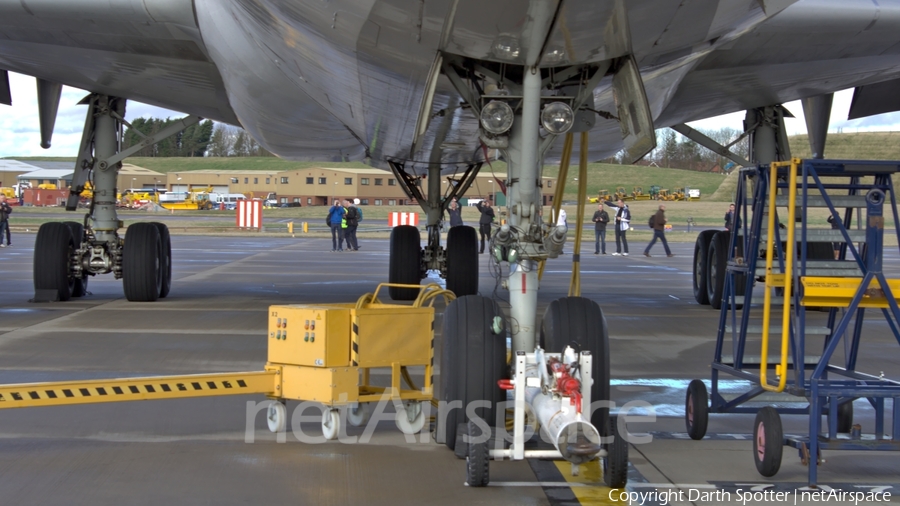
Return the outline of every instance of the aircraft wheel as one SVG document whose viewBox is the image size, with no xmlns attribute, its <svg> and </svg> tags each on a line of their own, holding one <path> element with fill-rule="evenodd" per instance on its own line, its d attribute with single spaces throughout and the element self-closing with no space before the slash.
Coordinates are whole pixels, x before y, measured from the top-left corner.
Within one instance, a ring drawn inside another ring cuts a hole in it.
<svg viewBox="0 0 900 506">
<path fill-rule="evenodd" d="M 323 410 L 322 419 L 322 432 L 326 440 L 332 440 L 338 437 L 340 426 L 340 418 L 338 409 L 326 408 Z"/>
<path fill-rule="evenodd" d="M 419 285 L 421 280 L 421 240 L 418 228 L 414 226 L 405 225 L 394 227 L 390 235 L 389 283 Z M 419 293 L 418 289 L 389 287 L 390 297 L 394 300 L 415 300 Z"/>
<path fill-rule="evenodd" d="M 286 408 L 283 402 L 278 400 L 273 400 L 267 409 L 266 416 L 267 425 L 270 431 L 274 433 L 278 433 L 284 431 L 286 424 Z"/>
<path fill-rule="evenodd" d="M 471 487 L 483 487 L 488 485 L 489 481 L 489 464 L 490 460 L 489 451 L 489 441 L 488 434 L 483 434 L 480 428 L 475 424 L 474 420 L 469 420 L 467 427 L 467 432 L 469 440 L 467 445 L 468 451 L 466 459 L 467 484 Z"/>
<path fill-rule="evenodd" d="M 624 435 L 620 434 L 616 416 L 609 416 L 606 434 L 607 438 L 612 438 L 606 446 L 606 456 L 600 459 L 600 463 L 605 484 L 611 488 L 623 488 L 627 483 L 628 444 L 624 437 Z"/>
<path fill-rule="evenodd" d="M 728 244 L 728 232 L 720 232 L 713 235 L 710 241 L 707 256 L 707 292 L 710 305 L 713 309 L 721 309 L 722 303 L 727 262 Z"/>
<path fill-rule="evenodd" d="M 167 225 L 157 222 L 153 222 L 159 231 L 161 242 L 161 249 L 162 253 L 161 260 L 162 277 L 159 298 L 165 298 L 170 293 L 172 274 L 171 239 Z"/>
<path fill-rule="evenodd" d="M 687 389 L 685 405 L 685 414 L 686 428 L 690 437 L 695 440 L 700 440 L 704 437 L 707 430 L 709 413 L 708 398 L 706 387 L 702 380 L 696 379 L 691 381 Z"/>
<path fill-rule="evenodd" d="M 409 435 L 418 434 L 423 429 L 425 422 L 425 414 L 422 402 L 410 402 L 405 404 L 404 409 L 397 411 L 395 418 L 395 422 L 399 430 L 403 433 Z"/>
<path fill-rule="evenodd" d="M 457 226 L 449 229 L 447 241 L 447 264 L 446 287 L 458 297 L 466 295 L 475 295 L 478 291 L 479 264 L 478 259 L 478 240 L 477 233 L 473 227 L 465 226 Z"/>
<path fill-rule="evenodd" d="M 707 257 L 710 239 L 718 231 L 714 230 L 705 230 L 699 233 L 695 243 L 693 267 L 693 289 L 695 300 L 702 305 L 709 305 L 709 300 L 707 290 Z"/>
<path fill-rule="evenodd" d="M 69 263 L 74 249 L 74 241 L 70 229 L 65 223 L 51 222 L 40 226 L 35 242 L 33 268 L 34 290 L 56 290 L 59 301 L 69 301 L 74 291 L 75 280 L 70 275 Z"/>
<path fill-rule="evenodd" d="M 365 425 L 369 418 L 369 412 L 368 405 L 364 403 L 354 403 L 347 408 L 347 419 L 349 426 L 358 427 Z"/>
<path fill-rule="evenodd" d="M 783 431 L 779 413 L 773 408 L 767 405 L 757 413 L 754 425 L 753 452 L 755 464 L 758 471 L 763 477 L 771 477 L 777 474 L 781 464 L 783 448 Z"/>
<path fill-rule="evenodd" d="M 593 384 L 591 388 L 591 403 L 610 399 L 610 372 L 608 327 L 601 308 L 593 300 L 581 297 L 564 297 L 551 302 L 544 314 L 541 327 L 540 342 L 542 348 L 549 352 L 560 353 L 571 343 L 575 343 L 583 350 L 590 351 L 592 356 L 592 372 Z M 591 422 L 599 433 L 607 424 L 609 407 L 602 407 L 591 413 Z"/>
<path fill-rule="evenodd" d="M 84 235 L 84 226 L 80 223 L 72 221 L 64 222 L 68 227 L 73 237 L 74 250 L 80 249 Z M 81 278 L 74 278 L 73 284 L 72 297 L 82 297 L 86 295 L 89 276 L 85 273 Z"/>
<path fill-rule="evenodd" d="M 441 382 L 441 399 L 447 405 L 454 401 L 460 401 L 462 407 L 438 414 L 437 439 L 444 442 L 451 451 L 455 449 L 457 441 L 457 424 L 468 422 L 467 406 L 474 401 L 487 401 L 489 406 L 475 408 L 475 413 L 492 426 L 495 422 L 497 404 L 506 400 L 506 392 L 499 388 L 498 382 L 507 373 L 506 354 L 506 331 L 504 325 L 499 334 L 494 334 L 492 328 L 495 317 L 502 314 L 498 305 L 489 298 L 476 295 L 459 297 L 450 303 L 444 313 L 442 332 Z"/>
<path fill-rule="evenodd" d="M 158 228 L 153 223 L 135 223 L 128 227 L 123 254 L 123 283 L 126 298 L 130 301 L 143 302 L 157 301 L 161 292 L 162 277 L 161 246 L 161 240 Z"/>
</svg>

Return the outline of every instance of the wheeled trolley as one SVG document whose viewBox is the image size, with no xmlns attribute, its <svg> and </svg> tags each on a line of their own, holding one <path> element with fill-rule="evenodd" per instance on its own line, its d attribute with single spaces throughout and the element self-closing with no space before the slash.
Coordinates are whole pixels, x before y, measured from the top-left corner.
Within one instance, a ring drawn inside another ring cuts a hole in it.
<svg viewBox="0 0 900 506">
<path fill-rule="evenodd" d="M 757 413 L 753 431 L 754 461 L 762 476 L 774 476 L 780 467 L 783 445 L 797 447 L 804 462 L 809 465 L 809 485 L 815 485 L 822 450 L 900 450 L 900 386 L 896 369 L 866 373 L 858 369 L 866 310 L 879 310 L 896 340 L 900 343 L 900 312 L 894 294 L 900 287 L 900 280 L 886 280 L 882 267 L 886 208 L 892 215 L 896 229 L 900 223 L 891 176 L 900 170 L 900 162 L 795 160 L 742 169 L 737 192 L 737 215 L 732 232 L 700 233 L 695 250 L 694 287 L 698 302 L 707 302 L 721 311 L 712 370 L 710 397 L 702 380 L 693 380 L 686 394 L 686 425 L 691 438 L 701 439 L 706 431 L 709 413 Z M 866 399 L 875 410 L 875 430 L 864 435 L 861 426 L 853 423 L 853 400 Z M 810 428 L 807 435 L 784 437 L 780 418 L 781 414 L 807 414 Z M 749 381 L 749 388 L 739 392 L 726 392 L 721 381 L 722 374 Z M 893 400 L 891 436 L 885 432 L 888 399 Z M 777 359 L 769 360 L 770 344 L 777 349 Z M 822 415 L 827 415 L 827 425 L 821 423 Z M 834 353 L 842 347 L 843 357 Z"/>
</svg>

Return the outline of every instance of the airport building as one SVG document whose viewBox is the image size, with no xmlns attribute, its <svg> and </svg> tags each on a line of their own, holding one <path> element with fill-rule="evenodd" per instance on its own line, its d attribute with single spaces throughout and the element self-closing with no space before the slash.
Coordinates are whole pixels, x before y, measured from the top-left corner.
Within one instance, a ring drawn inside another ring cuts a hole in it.
<svg viewBox="0 0 900 506">
<path fill-rule="evenodd" d="M 328 206 L 337 198 L 360 199 L 362 205 L 386 206 L 411 205 L 417 203 L 405 194 L 392 172 L 371 168 L 332 168 L 323 167 L 280 171 L 232 171 L 202 170 L 172 173 L 167 174 L 167 189 L 171 191 L 184 191 L 211 188 L 216 193 L 241 193 L 253 198 L 265 198 L 273 192 L 278 203 L 306 206 Z M 505 180 L 506 173 L 491 174 L 489 170 L 483 169 L 464 196 L 464 199 L 490 199 L 497 205 L 506 205 L 499 181 Z M 548 206 L 552 201 L 556 178 L 543 178 L 543 203 Z M 443 194 L 452 182 L 445 176 L 442 180 Z M 427 187 L 427 181 L 423 179 L 420 184 Z"/>
</svg>

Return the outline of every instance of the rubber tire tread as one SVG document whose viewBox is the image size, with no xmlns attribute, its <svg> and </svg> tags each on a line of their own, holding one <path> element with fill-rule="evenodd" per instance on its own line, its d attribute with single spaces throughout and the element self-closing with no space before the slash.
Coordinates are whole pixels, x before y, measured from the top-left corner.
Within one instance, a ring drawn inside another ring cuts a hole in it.
<svg viewBox="0 0 900 506">
<path fill-rule="evenodd" d="M 489 463 L 490 461 L 488 441 L 475 442 L 473 437 L 467 445 L 466 465 L 467 471 L 467 482 L 470 487 L 483 487 L 488 485 L 489 481 Z M 472 435 L 476 434 L 481 435 L 474 421 L 470 420 L 467 425 L 467 434 Z"/>
<path fill-rule="evenodd" d="M 70 228 L 63 222 L 50 222 L 40 226 L 35 242 L 34 251 L 33 269 L 34 287 L 36 291 L 45 289 L 57 291 L 59 301 L 69 301 L 74 289 L 74 281 L 69 275 L 69 250 L 74 247 L 74 242 Z"/>
<path fill-rule="evenodd" d="M 706 288 L 708 271 L 707 268 L 707 257 L 710 239 L 718 230 L 703 230 L 698 235 L 695 244 L 693 266 L 693 275 L 692 282 L 695 300 L 702 305 L 709 305 L 708 293 Z M 697 269 L 700 268 L 700 276 L 701 280 L 699 286 L 697 282 Z"/>
<path fill-rule="evenodd" d="M 439 417 L 437 431 L 443 431 L 445 444 L 450 450 L 455 450 L 458 424 L 468 422 L 469 418 L 465 410 L 469 402 L 487 400 L 491 406 L 476 408 L 475 413 L 491 426 L 495 425 L 497 404 L 506 401 L 506 392 L 499 387 L 498 382 L 507 374 L 506 353 L 506 332 L 505 325 L 498 336 L 492 332 L 493 317 L 502 315 L 499 306 L 491 299 L 476 295 L 459 297 L 450 303 L 444 313 L 442 329 L 441 381 L 441 400 L 448 403 L 461 400 L 463 408 L 456 408 Z"/>
<path fill-rule="evenodd" d="M 710 306 L 714 309 L 718 310 L 722 308 L 722 303 L 727 262 L 728 245 L 729 233 L 720 231 L 713 236 L 710 242 L 707 257 L 708 262 L 707 269 L 707 289 Z M 711 273 L 713 262 L 715 262 L 716 277 L 714 280 Z"/>
<path fill-rule="evenodd" d="M 543 317 L 540 334 L 540 344 L 543 349 L 552 353 L 562 353 L 567 345 L 574 342 L 583 350 L 590 350 L 592 357 L 592 377 L 594 381 L 591 390 L 591 404 L 601 400 L 610 400 L 610 363 L 609 342 L 607 322 L 599 305 L 591 299 L 580 297 L 564 297 L 553 301 L 548 306 Z M 609 415 L 608 406 L 594 411 L 591 416 L 591 422 L 598 430 L 607 426 Z"/>
<path fill-rule="evenodd" d="M 838 406 L 837 415 L 837 433 L 850 433 L 853 425 L 854 411 L 852 402 L 846 402 Z"/>
<path fill-rule="evenodd" d="M 687 434 L 694 440 L 701 440 L 705 435 L 708 427 L 709 407 L 708 393 L 705 385 L 702 380 L 695 379 L 690 382 L 687 389 L 685 401 L 685 419 Z M 694 423 L 692 426 L 688 417 L 688 405 L 693 398 L 694 410 Z"/>
<path fill-rule="evenodd" d="M 419 284 L 421 280 L 421 239 L 419 230 L 416 226 L 402 225 L 393 228 L 390 236 L 389 283 L 406 284 Z M 396 301 L 416 300 L 419 293 L 419 289 L 389 287 L 389 296 Z"/>
<path fill-rule="evenodd" d="M 761 409 L 757 414 L 755 419 L 752 436 L 753 442 L 753 456 L 758 472 L 765 477 L 771 477 L 777 474 L 781 464 L 783 451 L 783 432 L 780 417 L 774 407 L 766 406 Z M 766 447 L 764 456 L 762 461 L 759 460 L 757 450 L 758 446 L 756 437 L 758 426 L 763 423 L 766 442 Z M 776 444 L 771 444 L 774 440 Z"/>
<path fill-rule="evenodd" d="M 161 263 L 163 267 L 161 285 L 159 298 L 165 298 L 170 293 L 172 276 L 171 237 L 167 225 L 163 223 L 152 222 L 158 229 L 160 234 L 162 255 L 161 259 Z"/>
<path fill-rule="evenodd" d="M 624 488 L 627 483 L 628 459 L 628 452 L 629 448 L 628 443 L 625 439 L 618 431 L 617 416 L 609 416 L 607 425 L 606 436 L 612 436 L 612 440 L 607 446 L 607 456 L 605 459 L 606 464 L 603 474 L 603 478 L 606 485 L 611 488 Z"/>
<path fill-rule="evenodd" d="M 152 223 L 136 223 L 129 226 L 126 235 L 123 256 L 123 285 L 126 298 L 133 302 L 150 302 L 158 300 L 161 290 L 161 243 L 158 228 Z"/>
<path fill-rule="evenodd" d="M 64 223 L 68 226 L 73 237 L 73 246 L 76 250 L 81 247 L 82 242 L 84 235 L 84 227 L 82 223 L 72 221 L 68 221 Z M 89 277 L 86 273 L 82 278 L 75 278 L 73 284 L 72 297 L 84 297 L 87 293 L 87 288 Z"/>
<path fill-rule="evenodd" d="M 478 237 L 475 228 L 468 226 L 457 226 L 449 229 L 447 238 L 446 279 L 446 288 L 451 291 L 458 297 L 477 294 L 479 281 Z"/>
</svg>

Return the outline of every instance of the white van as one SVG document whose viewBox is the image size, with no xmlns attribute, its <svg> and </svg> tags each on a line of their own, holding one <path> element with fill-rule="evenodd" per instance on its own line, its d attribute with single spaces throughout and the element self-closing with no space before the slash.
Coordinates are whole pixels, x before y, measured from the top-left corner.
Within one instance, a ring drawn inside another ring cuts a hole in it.
<svg viewBox="0 0 900 506">
<path fill-rule="evenodd" d="M 224 202 L 225 210 L 232 210 L 236 209 L 238 200 L 246 200 L 246 196 L 243 194 L 234 194 L 210 193 L 209 197 L 214 209 L 219 209 Z"/>
</svg>

